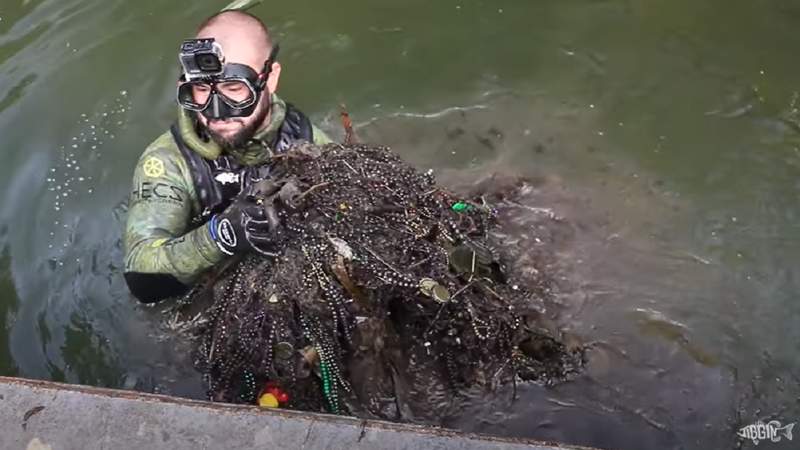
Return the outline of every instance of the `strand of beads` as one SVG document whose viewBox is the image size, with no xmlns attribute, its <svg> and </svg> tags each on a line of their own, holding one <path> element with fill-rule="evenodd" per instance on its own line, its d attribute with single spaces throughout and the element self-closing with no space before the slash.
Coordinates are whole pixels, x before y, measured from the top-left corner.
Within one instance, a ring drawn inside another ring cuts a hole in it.
<svg viewBox="0 0 800 450">
<path fill-rule="evenodd" d="M 338 353 L 333 340 L 329 339 L 329 334 L 324 332 L 319 322 L 315 317 L 311 317 L 301 312 L 300 315 L 300 320 L 304 335 L 315 347 L 320 359 L 320 373 L 323 385 L 323 394 L 326 400 L 330 412 L 338 414 L 339 412 L 338 396 L 335 380 L 339 380 L 339 368 L 337 360 Z"/>
<path fill-rule="evenodd" d="M 240 400 L 245 403 L 253 403 L 257 394 L 256 390 L 256 386 L 255 377 L 251 371 L 245 370 L 242 375 L 244 388 L 240 394 Z"/>
<path fill-rule="evenodd" d="M 323 386 L 323 394 L 328 404 L 329 411 L 335 414 L 339 414 L 339 408 L 333 387 L 333 381 L 331 378 L 330 371 L 327 364 L 321 361 L 320 365 L 320 369 Z"/>
<path fill-rule="evenodd" d="M 352 324 L 346 319 L 350 315 L 345 306 L 346 301 L 342 293 L 342 289 L 339 285 L 334 283 L 328 274 L 322 269 L 322 265 L 318 261 L 324 257 L 321 255 L 317 254 L 315 260 L 310 261 L 311 271 L 316 278 L 317 283 L 322 292 L 323 296 L 327 301 L 328 306 L 333 322 L 333 330 L 340 326 L 343 331 L 346 342 L 350 343 L 352 339 L 351 334 Z M 306 253 L 310 256 L 312 252 L 321 247 L 314 247 Z M 329 242 L 325 245 L 329 247 L 328 252 L 335 251 Z"/>
</svg>

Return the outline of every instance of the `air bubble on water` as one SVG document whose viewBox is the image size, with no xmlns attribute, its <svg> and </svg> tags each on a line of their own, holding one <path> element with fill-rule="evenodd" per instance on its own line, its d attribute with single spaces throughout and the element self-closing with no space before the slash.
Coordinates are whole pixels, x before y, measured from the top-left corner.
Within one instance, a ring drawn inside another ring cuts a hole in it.
<svg viewBox="0 0 800 450">
<path fill-rule="evenodd" d="M 78 145 L 77 144 L 73 144 L 72 147 L 73 148 L 78 148 Z"/>
<path fill-rule="evenodd" d="M 85 179 L 84 177 L 80 177 L 79 176 L 78 181 L 82 181 L 81 182 L 85 180 Z"/>
</svg>

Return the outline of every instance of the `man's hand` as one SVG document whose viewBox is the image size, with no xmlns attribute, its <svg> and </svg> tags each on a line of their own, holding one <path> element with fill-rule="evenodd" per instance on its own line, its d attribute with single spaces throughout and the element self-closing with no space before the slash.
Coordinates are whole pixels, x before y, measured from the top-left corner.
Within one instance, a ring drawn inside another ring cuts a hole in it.
<svg viewBox="0 0 800 450">
<path fill-rule="evenodd" d="M 275 256 L 273 238 L 276 231 L 268 218 L 264 208 L 247 195 L 239 195 L 226 210 L 213 216 L 209 222 L 209 230 L 212 238 L 221 251 L 228 255 L 240 254 L 252 250 L 264 255 Z"/>
</svg>

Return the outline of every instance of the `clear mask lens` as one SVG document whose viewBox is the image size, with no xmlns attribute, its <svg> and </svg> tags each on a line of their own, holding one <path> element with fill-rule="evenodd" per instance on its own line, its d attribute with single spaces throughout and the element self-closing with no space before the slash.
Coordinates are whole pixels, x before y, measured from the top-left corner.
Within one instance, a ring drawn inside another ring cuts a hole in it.
<svg viewBox="0 0 800 450">
<path fill-rule="evenodd" d="M 240 81 L 224 81 L 217 84 L 217 90 L 222 96 L 238 104 L 244 103 L 252 100 L 255 96 L 255 92 L 251 90 L 247 83 Z"/>
<path fill-rule="evenodd" d="M 213 82 L 203 81 L 192 81 L 182 84 L 179 88 L 179 99 L 181 104 L 188 109 L 197 110 L 202 110 L 208 105 L 211 99 L 212 95 L 217 94 L 223 102 L 234 108 L 244 108 L 251 105 L 257 98 L 256 92 L 250 84 L 243 80 L 222 80 Z"/>
</svg>

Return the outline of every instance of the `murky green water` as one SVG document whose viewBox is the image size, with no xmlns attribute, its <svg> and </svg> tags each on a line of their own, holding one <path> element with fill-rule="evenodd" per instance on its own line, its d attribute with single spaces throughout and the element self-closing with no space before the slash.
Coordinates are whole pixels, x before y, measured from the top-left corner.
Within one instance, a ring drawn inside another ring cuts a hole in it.
<svg viewBox="0 0 800 450">
<path fill-rule="evenodd" d="M 568 223 L 556 246 L 564 270 L 558 323 L 594 344 L 587 375 L 557 388 L 521 387 L 516 403 L 505 396 L 474 397 L 465 412 L 445 419 L 446 425 L 474 431 L 617 448 L 734 448 L 735 430 L 758 419 L 800 420 L 800 153 L 800 114 L 794 109 L 800 90 L 800 4 L 795 0 L 676 0 L 320 1 L 301 1 L 263 4 L 252 10 L 272 25 L 282 45 L 283 78 L 280 91 L 336 136 L 338 104 L 346 102 L 363 138 L 391 145 L 419 166 L 436 168 L 447 183 L 462 184 L 493 171 L 521 173 L 538 181 L 530 202 L 552 209 Z M 132 168 L 140 153 L 172 120 L 177 45 L 201 19 L 226 3 L 104 0 L 1 0 L 0 5 L 0 142 L 5 160 L 0 169 L 0 374 L 200 396 L 201 390 L 186 354 L 161 328 L 159 312 L 137 306 L 121 279 L 120 221 L 115 207 L 128 191 Z M 791 448 L 787 440 L 763 447 Z"/>
</svg>

